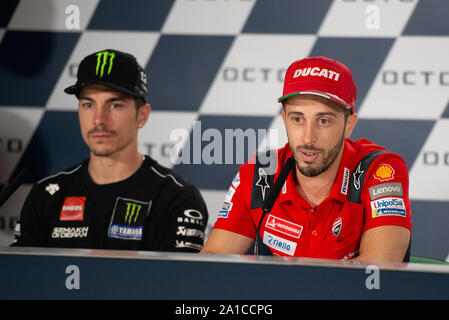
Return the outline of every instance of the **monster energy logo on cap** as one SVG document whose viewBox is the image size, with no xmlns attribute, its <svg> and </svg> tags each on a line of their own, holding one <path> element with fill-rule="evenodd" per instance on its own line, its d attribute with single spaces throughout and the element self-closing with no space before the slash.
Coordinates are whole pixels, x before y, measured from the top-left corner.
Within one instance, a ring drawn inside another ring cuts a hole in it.
<svg viewBox="0 0 449 320">
<path fill-rule="evenodd" d="M 107 86 L 124 93 L 135 97 L 140 98 L 146 102 L 148 90 L 145 71 L 138 63 L 136 58 L 131 54 L 112 49 L 106 49 L 91 54 L 85 57 L 81 62 L 78 68 L 77 75 L 77 81 L 74 85 L 67 87 L 64 91 L 69 94 L 79 95 L 82 88 L 89 85 L 99 84 Z"/>
<path fill-rule="evenodd" d="M 97 58 L 96 71 L 96 75 L 102 78 L 104 74 L 104 70 L 109 58 L 109 65 L 107 71 L 108 76 L 111 72 L 113 64 L 113 61 L 115 57 L 115 53 L 107 51 L 102 51 L 97 53 L 96 54 Z"/>
</svg>

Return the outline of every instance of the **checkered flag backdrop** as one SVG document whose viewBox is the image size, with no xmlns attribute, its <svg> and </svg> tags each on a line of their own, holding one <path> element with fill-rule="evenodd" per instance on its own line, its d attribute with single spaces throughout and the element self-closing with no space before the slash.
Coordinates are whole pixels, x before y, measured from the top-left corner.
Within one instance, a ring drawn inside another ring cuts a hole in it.
<svg viewBox="0 0 449 320">
<path fill-rule="evenodd" d="M 199 187 L 206 200 L 210 212 L 209 231 L 221 207 L 228 187 L 242 161 L 232 148 L 215 155 L 211 162 L 196 158 L 195 151 L 204 151 L 212 141 L 212 135 L 224 137 L 231 131 L 266 133 L 257 137 L 256 143 L 244 143 L 244 162 L 257 148 L 282 146 L 287 141 L 276 99 L 281 95 L 284 71 L 292 61 L 308 56 L 324 55 L 341 61 L 352 70 L 358 89 L 356 111 L 360 117 L 352 139 L 367 138 L 401 155 L 409 167 L 413 225 L 412 240 L 412 255 L 447 259 L 449 251 L 449 102 L 449 2 L 445 0 L 207 0 L 88 0 L 3 0 L 0 5 L 0 183 L 4 185 L 24 168 L 31 169 L 27 180 L 0 210 L 0 244 L 7 245 L 12 241 L 13 229 L 23 202 L 33 183 L 44 177 L 58 172 L 87 157 L 89 153 L 80 136 L 76 99 L 63 93 L 63 88 L 75 82 L 77 67 L 83 57 L 95 51 L 112 48 L 132 53 L 148 72 L 150 102 L 153 110 L 149 122 L 139 133 L 139 151 L 150 155 L 162 164 L 172 168 Z M 175 143 L 172 133 L 181 130 L 190 134 L 183 140 L 185 152 L 191 151 L 190 162 L 175 163 L 169 156 Z M 268 132 L 274 132 L 274 139 L 269 138 Z"/>
</svg>

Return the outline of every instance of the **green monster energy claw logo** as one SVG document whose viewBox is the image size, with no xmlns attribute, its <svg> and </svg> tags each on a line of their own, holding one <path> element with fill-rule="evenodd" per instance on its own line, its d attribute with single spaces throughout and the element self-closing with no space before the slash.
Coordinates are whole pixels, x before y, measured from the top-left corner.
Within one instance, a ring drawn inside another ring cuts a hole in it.
<svg viewBox="0 0 449 320">
<path fill-rule="evenodd" d="M 130 202 L 126 202 L 127 208 L 126 210 L 125 221 L 126 224 L 131 225 L 131 223 L 135 223 L 139 215 L 139 213 L 142 207 L 142 205 Z"/>
<path fill-rule="evenodd" d="M 102 78 L 104 74 L 104 70 L 107 63 L 108 65 L 108 59 L 109 61 L 109 66 L 107 72 L 108 76 L 110 73 L 113 65 L 113 61 L 115 57 L 115 53 L 114 53 L 107 51 L 101 51 L 103 52 L 99 52 L 96 54 L 97 58 L 96 71 L 96 75 Z"/>
</svg>

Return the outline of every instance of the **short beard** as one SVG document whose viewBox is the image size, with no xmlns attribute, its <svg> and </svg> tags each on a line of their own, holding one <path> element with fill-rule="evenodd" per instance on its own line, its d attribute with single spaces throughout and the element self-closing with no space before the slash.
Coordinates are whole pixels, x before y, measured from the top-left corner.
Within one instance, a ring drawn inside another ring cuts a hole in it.
<svg viewBox="0 0 449 320">
<path fill-rule="evenodd" d="M 96 149 L 89 146 L 90 150 L 90 152 L 94 155 L 98 157 L 108 157 L 112 155 L 115 151 L 108 149 L 105 150 L 100 147 Z M 88 132 L 87 135 L 89 138 L 94 134 L 99 133 L 103 133 L 108 134 L 114 137 L 117 135 L 115 131 L 109 130 L 102 126 L 100 127 L 96 127 Z"/>
<path fill-rule="evenodd" d="M 121 151 L 126 148 L 129 144 L 128 142 L 128 144 L 124 144 L 120 146 L 115 149 L 114 148 L 106 149 L 99 148 L 93 149 L 95 148 L 90 148 L 90 152 L 97 157 L 102 157 L 106 158 L 111 156 L 116 153 Z"/>
<path fill-rule="evenodd" d="M 109 150 L 99 150 L 91 149 L 91 153 L 96 156 L 99 157 L 107 157 L 111 156 L 114 152 Z"/>
<path fill-rule="evenodd" d="M 307 165 L 303 167 L 300 166 L 296 160 L 296 165 L 301 174 L 308 177 L 314 177 L 319 175 L 327 170 L 335 161 L 344 143 L 345 139 L 343 134 L 341 138 L 331 149 L 324 158 L 322 164 L 317 167 L 312 167 Z M 307 148 L 307 146 L 301 146 L 297 148 Z M 309 148 L 307 149 L 313 150 L 313 148 Z M 292 153 L 295 154 L 293 151 L 292 149 Z"/>
</svg>

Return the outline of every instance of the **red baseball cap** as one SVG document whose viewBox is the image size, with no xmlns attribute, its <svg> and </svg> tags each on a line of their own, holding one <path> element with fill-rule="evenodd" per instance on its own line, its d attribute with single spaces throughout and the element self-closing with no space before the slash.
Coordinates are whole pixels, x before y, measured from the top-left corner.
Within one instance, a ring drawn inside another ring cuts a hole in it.
<svg viewBox="0 0 449 320">
<path fill-rule="evenodd" d="M 321 56 L 319 57 L 312 57 L 306 58 L 293 62 L 287 70 L 284 81 L 283 95 L 277 100 L 282 103 L 288 98 L 293 95 L 308 94 L 318 95 L 329 99 L 335 102 L 354 113 L 354 109 L 357 93 L 357 89 L 353 79 L 352 74 L 349 68 L 343 64 L 335 60 Z"/>
</svg>

